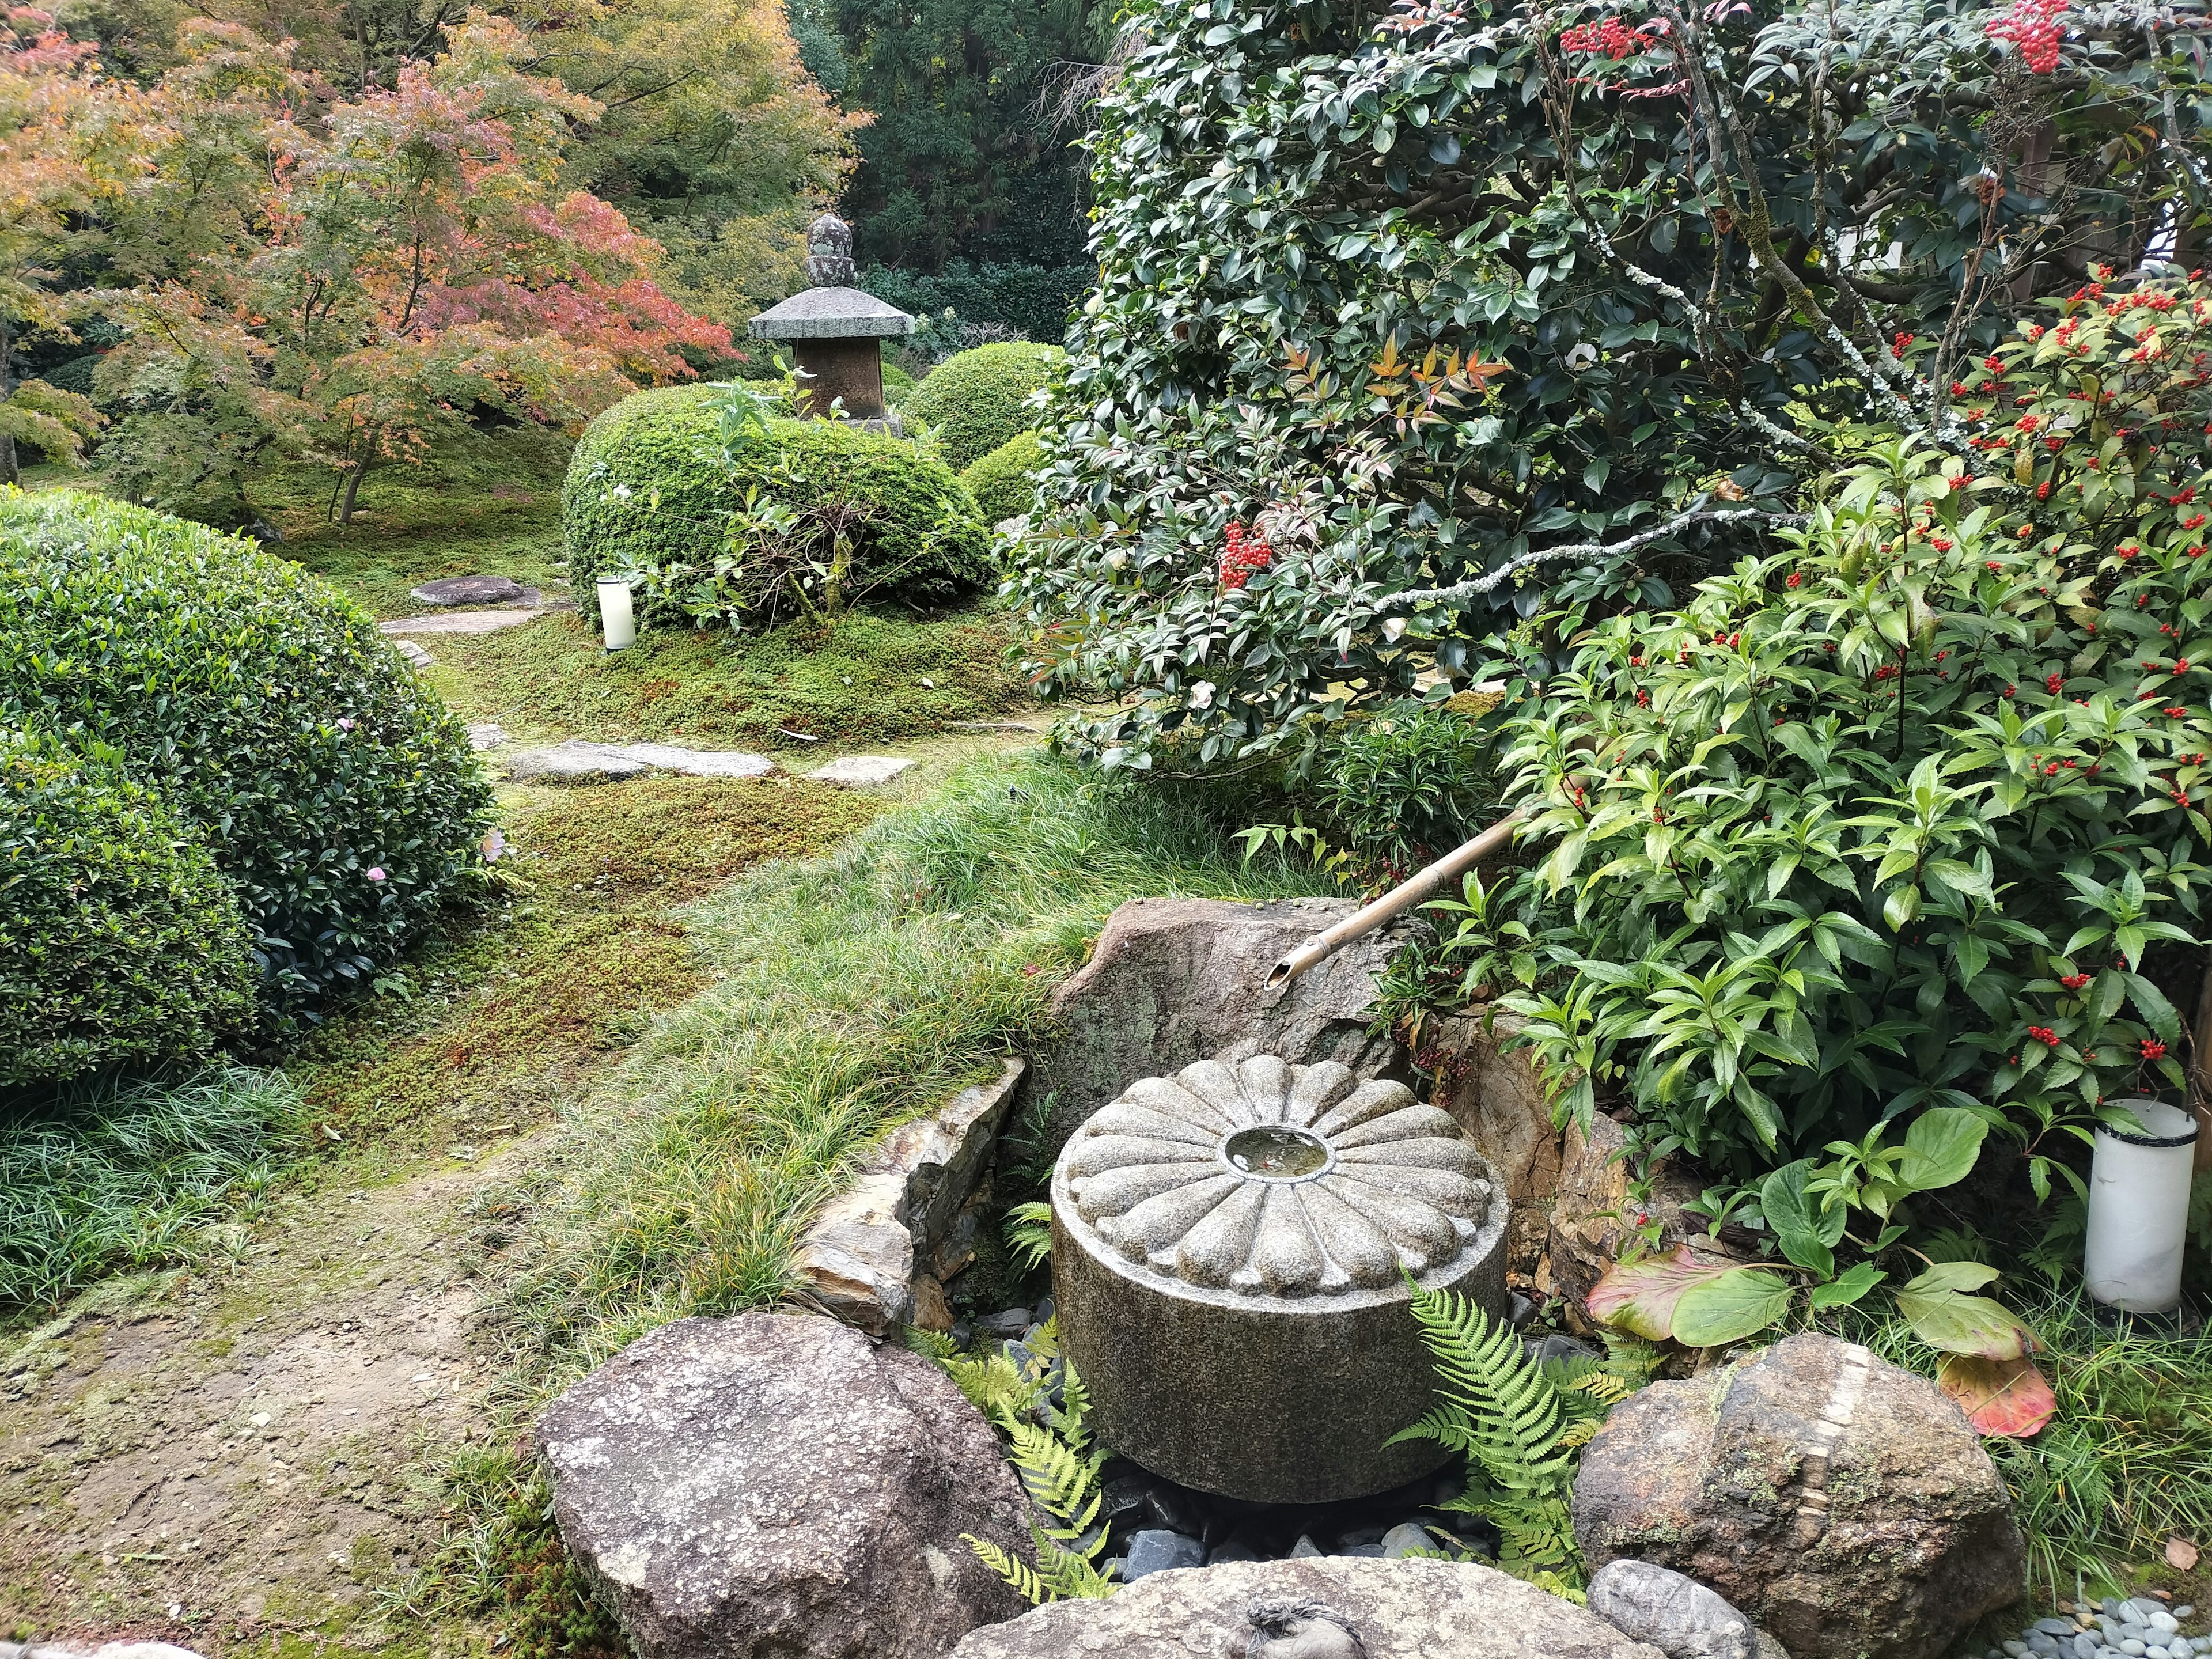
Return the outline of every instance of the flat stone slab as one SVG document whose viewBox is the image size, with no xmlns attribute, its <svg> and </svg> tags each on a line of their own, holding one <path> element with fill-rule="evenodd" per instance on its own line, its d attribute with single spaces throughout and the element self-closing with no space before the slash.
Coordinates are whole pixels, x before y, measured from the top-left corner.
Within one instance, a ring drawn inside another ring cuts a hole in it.
<svg viewBox="0 0 2212 1659">
<path fill-rule="evenodd" d="M 917 764 L 911 757 L 854 756 L 836 760 L 807 775 L 814 781 L 850 787 L 876 787 L 892 781 Z"/>
<path fill-rule="evenodd" d="M 434 659 L 427 649 L 411 639 L 396 639 L 393 642 L 396 647 L 415 670 L 420 671 L 433 665 Z"/>
<path fill-rule="evenodd" d="M 1631 1638 L 1580 1607 L 1484 1565 L 1436 1560 L 1330 1557 L 1261 1563 L 1224 1563 L 1201 1570 L 1151 1572 L 1103 1600 L 1067 1600 L 1041 1606 L 1010 1621 L 970 1631 L 952 1650 L 951 1659 L 1198 1659 L 1225 1654 L 1281 1655 L 1286 1659 L 1664 1659 L 1659 1650 Z"/>
<path fill-rule="evenodd" d="M 481 574 L 439 579 L 412 588 L 410 596 L 419 603 L 442 607 L 525 602 L 526 589 L 513 579 L 503 576 Z"/>
<path fill-rule="evenodd" d="M 497 722 L 471 723 L 466 728 L 472 751 L 482 752 L 504 745 L 509 741 L 508 736 Z"/>
<path fill-rule="evenodd" d="M 544 614 L 553 607 L 541 605 L 421 616 L 380 623 L 380 630 L 389 635 L 424 634 L 477 635 L 522 625 Z"/>
<path fill-rule="evenodd" d="M 508 776 L 514 781 L 586 784 L 611 781 L 653 771 L 672 771 L 689 775 L 732 778 L 763 777 L 775 771 L 775 763 L 765 757 L 738 751 L 698 750 L 658 744 L 613 744 L 572 739 L 555 747 L 521 750 L 507 760 Z"/>
</svg>

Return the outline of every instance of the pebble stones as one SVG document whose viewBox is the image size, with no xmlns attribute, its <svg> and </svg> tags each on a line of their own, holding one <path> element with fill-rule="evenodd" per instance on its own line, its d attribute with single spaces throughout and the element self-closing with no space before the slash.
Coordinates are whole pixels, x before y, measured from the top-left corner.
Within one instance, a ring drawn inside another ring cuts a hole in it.
<svg viewBox="0 0 2212 1659">
<path fill-rule="evenodd" d="M 1506 1206 L 1481 1158 L 1448 1114 L 1420 1103 L 1401 1084 L 1362 1080 L 1334 1061 L 1300 1067 L 1264 1054 L 1232 1066 L 1211 1060 L 1135 1083 L 1078 1129 L 1064 1147 L 1053 1182 L 1054 1288 L 1065 1350 L 1090 1389 L 1102 1440 L 1184 1486 L 1267 1503 L 1323 1502 L 1385 1491 L 1434 1468 L 1446 1454 L 1431 1443 L 1384 1443 L 1427 1410 L 1434 1392 L 1431 1364 L 1407 1310 L 1408 1273 L 1425 1289 L 1456 1289 L 1501 1315 Z"/>
<path fill-rule="evenodd" d="M 2212 1634 L 2193 1638 L 2183 1633 L 2183 1621 L 2192 1618 L 2196 1610 L 2190 1603 L 2171 1607 L 2149 1597 L 2108 1599 L 2093 1610 L 2085 1604 L 2072 1618 L 2050 1616 L 2037 1620 L 1984 1656 L 1984 1659 L 2195 1659 L 2212 1655 Z M 2072 1604 L 2061 1602 L 2061 1613 L 2072 1609 Z"/>
</svg>

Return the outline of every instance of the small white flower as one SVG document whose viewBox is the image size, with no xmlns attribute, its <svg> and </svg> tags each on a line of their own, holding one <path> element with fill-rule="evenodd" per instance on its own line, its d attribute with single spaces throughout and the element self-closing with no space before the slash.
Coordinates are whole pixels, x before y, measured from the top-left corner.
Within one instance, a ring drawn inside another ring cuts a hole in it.
<svg viewBox="0 0 2212 1659">
<path fill-rule="evenodd" d="M 627 484 L 618 484 L 612 487 L 611 495 L 615 500 L 627 501 L 631 498 L 632 491 Z"/>
<path fill-rule="evenodd" d="M 1211 708 L 1217 689 L 1211 681 L 1200 681 L 1189 688 L 1188 701 L 1191 707 L 1200 709 Z"/>
<path fill-rule="evenodd" d="M 1579 372 L 1594 366 L 1599 357 L 1595 347 L 1586 342 L 1575 345 L 1565 356 L 1565 364 L 1571 371 Z"/>
</svg>

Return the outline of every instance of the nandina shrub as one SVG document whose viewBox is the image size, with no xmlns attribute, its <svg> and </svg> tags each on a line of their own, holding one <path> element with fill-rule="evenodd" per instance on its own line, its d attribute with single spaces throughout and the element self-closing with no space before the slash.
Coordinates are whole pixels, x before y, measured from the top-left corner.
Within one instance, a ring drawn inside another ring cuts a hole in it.
<svg viewBox="0 0 2212 1659">
<path fill-rule="evenodd" d="M 448 903 L 479 886 L 493 800 L 460 722 L 422 684 L 368 615 L 331 587 L 249 541 L 91 494 L 0 492 L 0 720 L 50 737 L 82 755 L 106 754 L 204 836 L 246 918 L 264 1004 L 279 1021 L 372 975 Z"/>
<path fill-rule="evenodd" d="M 62 746 L 0 726 L 0 1088 L 54 1083 L 114 1066 L 199 1057 L 251 1022 L 248 935 L 235 898 L 204 839 L 155 793 L 98 761 L 85 762 Z"/>
<path fill-rule="evenodd" d="M 1686 611 L 1607 619 L 1581 633 L 1572 670 L 1543 685 L 1507 760 L 1540 861 L 1480 902 L 1449 947 L 1467 988 L 1504 989 L 1548 1064 L 1583 1067 L 1562 1106 L 1587 1115 L 1599 1090 L 1626 1091 L 1650 1143 L 1756 1164 L 1786 1146 L 1938 1102 L 2000 1107 L 2039 1145 L 2030 1170 L 2048 1180 L 2046 1131 L 2131 1088 L 2179 1087 L 2173 996 L 2191 994 L 2211 748 L 2212 580 L 2206 575 L 2207 496 L 2212 496 L 2212 289 L 2196 277 L 2082 287 L 1985 356 L 1954 389 L 1969 429 L 1968 462 L 1894 436 L 1817 496 L 1787 549 L 1705 583 Z"/>
</svg>

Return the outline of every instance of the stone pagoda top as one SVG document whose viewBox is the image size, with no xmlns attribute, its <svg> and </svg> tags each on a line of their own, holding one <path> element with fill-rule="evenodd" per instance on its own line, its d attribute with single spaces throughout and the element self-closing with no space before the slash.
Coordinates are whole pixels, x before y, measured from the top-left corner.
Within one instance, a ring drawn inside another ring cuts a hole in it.
<svg viewBox="0 0 2212 1659">
<path fill-rule="evenodd" d="M 902 337 L 913 333 L 915 319 L 850 284 L 855 274 L 850 228 L 835 215 L 826 213 L 815 222 L 808 232 L 809 255 L 805 263 L 813 285 L 751 319 L 748 327 L 753 337 L 774 340 L 858 339 Z"/>
</svg>

